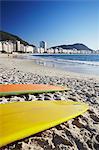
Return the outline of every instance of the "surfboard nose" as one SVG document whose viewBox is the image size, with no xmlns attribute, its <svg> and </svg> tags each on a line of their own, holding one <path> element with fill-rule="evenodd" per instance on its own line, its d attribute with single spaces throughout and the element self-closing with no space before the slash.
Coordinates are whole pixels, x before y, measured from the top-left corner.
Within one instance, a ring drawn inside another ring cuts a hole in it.
<svg viewBox="0 0 99 150">
<path fill-rule="evenodd" d="M 1 147 L 12 142 L 16 141 L 42 131 L 46 129 L 50 128 L 64 122 L 76 117 L 76 116 L 80 115 L 85 112 L 88 108 L 88 107 L 89 106 L 84 103 L 68 101 L 63 101 L 59 100 L 61 101 L 40 101 L 22 102 L 12 103 L 0 104 L 0 145 Z"/>
</svg>

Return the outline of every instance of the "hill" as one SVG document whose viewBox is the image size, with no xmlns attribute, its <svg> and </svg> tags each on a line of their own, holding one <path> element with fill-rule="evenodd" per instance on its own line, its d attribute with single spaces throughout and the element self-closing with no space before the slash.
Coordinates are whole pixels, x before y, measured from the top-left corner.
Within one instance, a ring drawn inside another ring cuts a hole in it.
<svg viewBox="0 0 99 150">
<path fill-rule="evenodd" d="M 54 49 L 57 48 L 70 49 L 84 50 L 86 50 L 93 51 L 93 50 L 89 48 L 85 45 L 80 43 L 75 43 L 77 44 L 67 45 L 61 45 L 52 47 L 50 47 Z"/>
<path fill-rule="evenodd" d="M 23 40 L 19 37 L 10 33 L 2 31 L 0 31 L 0 41 L 3 41 L 10 40 L 14 42 L 18 41 L 17 40 L 21 42 L 19 43 L 26 45 L 24 46 L 29 45 L 31 45 L 29 43 Z M 31 46 L 36 47 L 34 45 Z"/>
</svg>

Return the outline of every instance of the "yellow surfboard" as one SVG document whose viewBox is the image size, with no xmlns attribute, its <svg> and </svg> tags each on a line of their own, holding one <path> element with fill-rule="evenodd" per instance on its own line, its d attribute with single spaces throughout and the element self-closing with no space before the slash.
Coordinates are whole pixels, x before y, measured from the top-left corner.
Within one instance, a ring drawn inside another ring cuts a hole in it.
<svg viewBox="0 0 99 150">
<path fill-rule="evenodd" d="M 59 124 L 71 119 L 83 113 L 88 109 L 88 105 L 84 103 L 67 101 L 63 101 L 59 100 L 61 101 L 41 101 L 23 102 L 10 103 L 4 104 L 0 104 L 0 147 L 4 146 L 10 143 L 15 141 L 29 136 L 44 130 L 52 127 Z"/>
</svg>

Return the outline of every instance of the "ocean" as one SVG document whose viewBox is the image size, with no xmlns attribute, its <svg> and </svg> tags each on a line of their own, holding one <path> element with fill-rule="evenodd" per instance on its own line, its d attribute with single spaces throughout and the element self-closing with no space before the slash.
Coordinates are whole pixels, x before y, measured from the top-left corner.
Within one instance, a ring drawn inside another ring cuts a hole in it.
<svg viewBox="0 0 99 150">
<path fill-rule="evenodd" d="M 33 55 L 32 53 L 32 55 L 28 57 L 31 58 L 35 60 L 35 63 L 37 63 L 41 65 L 45 65 L 47 66 L 54 67 L 66 70 L 66 71 L 78 73 L 89 74 L 98 75 L 99 77 L 99 54 L 91 55 L 74 54 L 35 54 Z"/>
</svg>

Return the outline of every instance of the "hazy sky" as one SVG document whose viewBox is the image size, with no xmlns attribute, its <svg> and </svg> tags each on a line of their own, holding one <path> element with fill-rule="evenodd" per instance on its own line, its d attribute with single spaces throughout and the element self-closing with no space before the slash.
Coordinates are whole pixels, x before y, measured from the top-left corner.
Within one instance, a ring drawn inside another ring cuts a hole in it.
<svg viewBox="0 0 99 150">
<path fill-rule="evenodd" d="M 1 29 L 3 30 L 19 36 L 23 39 L 31 43 L 32 44 L 38 45 L 39 41 L 44 40 L 48 43 L 48 47 L 61 44 L 67 44 L 82 43 L 93 49 L 98 49 L 99 47 L 99 0 L 69 0 L 59 1 L 45 0 L 46 1 L 39 0 L 35 1 L 31 0 L 26 1 L 26 0 L 17 1 L 13 0 L 13 1 L 6 0 L 8 1 L 3 0 L 1 4 Z"/>
</svg>

